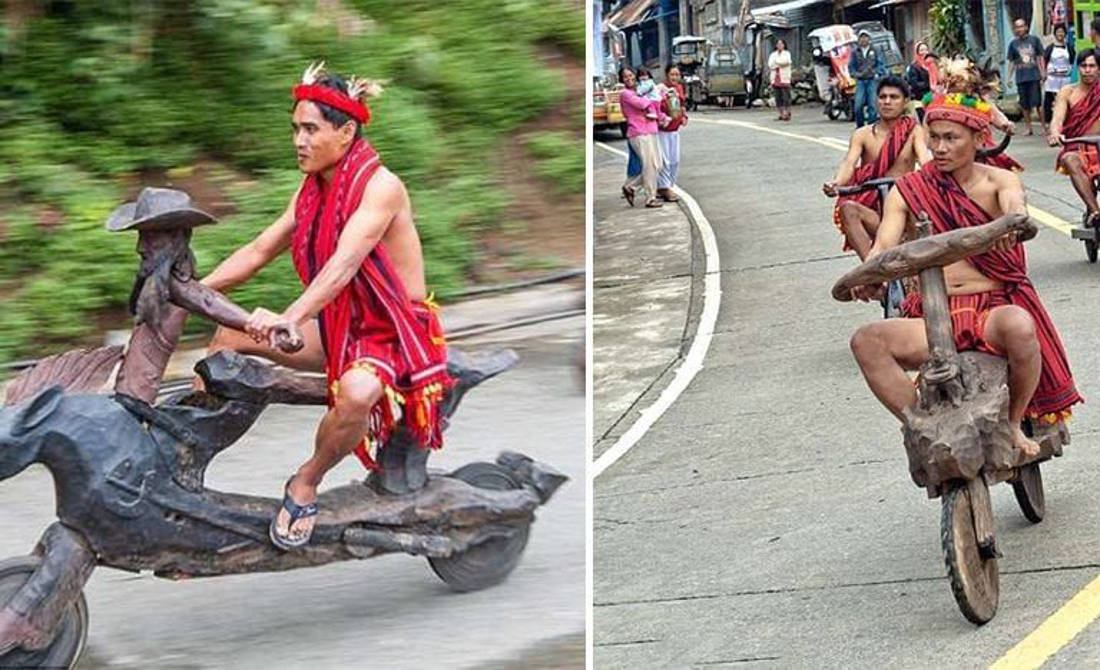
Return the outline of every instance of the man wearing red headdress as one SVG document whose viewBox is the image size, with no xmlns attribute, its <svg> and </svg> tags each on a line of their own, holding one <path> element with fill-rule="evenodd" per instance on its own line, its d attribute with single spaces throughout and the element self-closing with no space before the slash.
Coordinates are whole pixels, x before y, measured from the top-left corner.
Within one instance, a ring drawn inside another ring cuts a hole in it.
<svg viewBox="0 0 1100 670">
<path fill-rule="evenodd" d="M 877 88 L 876 108 L 880 117 L 875 123 L 858 128 L 851 137 L 847 154 L 838 167 L 833 179 L 823 185 L 823 192 L 830 197 L 837 196 L 837 187 L 860 184 L 873 179 L 899 176 L 913 170 L 918 159 L 923 163 L 930 159 L 926 145 L 924 130 L 912 117 L 904 115 L 909 96 L 908 87 L 902 79 L 892 75 L 880 79 Z M 871 247 L 878 227 L 882 204 L 877 190 L 872 189 L 853 196 L 838 197 L 834 212 L 834 223 L 844 236 L 843 250 L 854 249 L 861 259 L 865 258 Z"/>
<path fill-rule="evenodd" d="M 1068 418 L 1070 406 L 1083 400 L 1076 390 L 1062 343 L 1028 276 L 1023 246 L 1010 234 L 989 251 L 943 267 L 957 350 L 977 350 L 1007 358 L 1011 421 L 1016 428 L 1015 445 L 1023 456 L 1037 455 L 1039 446 L 1025 436 L 1018 426 L 1026 414 L 1034 420 L 1052 422 Z M 981 101 L 970 97 L 936 95 L 925 108 L 933 162 L 898 180 L 887 198 L 882 223 L 869 257 L 898 244 L 907 226 L 912 224 L 916 213 L 928 212 L 934 233 L 984 224 L 1005 213 L 1027 213 L 1023 187 L 1016 173 L 974 162 L 979 139 L 990 123 L 991 108 Z M 930 357 L 918 292 L 908 295 L 902 309 L 905 318 L 885 320 L 863 326 L 852 336 L 851 347 L 872 392 L 900 420 L 903 408 L 917 402 L 916 391 L 905 371 L 917 369 Z M 864 301 L 877 292 L 878 287 L 860 287 L 852 292 Z"/>
<path fill-rule="evenodd" d="M 378 91 L 375 83 L 326 75 L 319 66 L 310 68 L 293 92 L 293 138 L 299 168 L 306 176 L 283 214 L 254 240 L 237 251 L 202 281 L 221 292 L 241 284 L 288 248 L 306 290 L 280 314 L 257 308 L 243 333 L 220 328 L 209 347 L 262 355 L 288 367 L 326 372 L 329 383 L 329 408 L 317 430 L 314 453 L 287 482 L 282 506 L 269 528 L 272 542 L 284 550 L 306 545 L 316 519 L 317 488 L 326 472 L 354 450 L 367 468 L 377 468 L 369 448 L 383 446 L 396 428 L 403 427 L 421 449 L 441 447 L 440 402 L 451 381 L 446 372 L 446 350 L 437 314 L 427 295 L 420 242 L 412 216 L 410 200 L 402 181 L 387 169 L 359 129 L 371 119 L 364 99 Z M 283 354 L 270 341 L 273 327 L 290 323 L 300 327 L 306 346 L 296 354 Z"/>
<path fill-rule="evenodd" d="M 1063 87 L 1056 95 L 1048 140 L 1051 146 L 1064 145 L 1056 160 L 1056 170 L 1070 176 L 1075 190 L 1084 204 L 1089 216 L 1088 225 L 1100 211 L 1093 185 L 1093 179 L 1100 175 L 1100 157 L 1094 144 L 1062 144 L 1065 137 L 1078 137 L 1097 134 L 1100 130 L 1100 86 L 1096 85 L 1100 77 L 1096 50 L 1089 48 L 1078 54 L 1077 59 L 1080 81 L 1076 84 Z"/>
</svg>

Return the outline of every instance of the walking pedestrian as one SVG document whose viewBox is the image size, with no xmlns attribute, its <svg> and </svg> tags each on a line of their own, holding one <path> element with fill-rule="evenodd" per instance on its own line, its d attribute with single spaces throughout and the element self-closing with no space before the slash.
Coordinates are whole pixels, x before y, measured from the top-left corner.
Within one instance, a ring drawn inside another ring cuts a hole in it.
<svg viewBox="0 0 1100 670">
<path fill-rule="evenodd" d="M 1044 88 L 1043 105 L 1043 121 L 1049 125 L 1052 118 L 1053 103 L 1059 90 L 1070 83 L 1070 77 L 1076 53 L 1073 45 L 1067 41 L 1067 27 L 1063 24 L 1056 24 L 1053 30 L 1054 41 L 1044 50 L 1044 60 L 1046 64 L 1046 80 Z"/>
<path fill-rule="evenodd" d="M 1045 137 L 1047 130 L 1046 120 L 1039 112 L 1042 103 L 1041 86 L 1047 75 L 1044 61 L 1042 44 L 1038 37 L 1029 34 L 1027 24 L 1023 19 L 1015 19 L 1013 26 L 1015 36 L 1008 49 L 1009 73 L 1014 73 L 1020 105 L 1027 128 L 1027 135 L 1033 135 L 1032 118 L 1033 109 L 1039 118 L 1042 131 Z"/>
<path fill-rule="evenodd" d="M 876 75 L 881 57 L 871 42 L 871 35 L 866 31 L 860 31 L 858 38 L 858 44 L 851 58 L 849 69 L 857 84 L 854 106 L 855 123 L 857 128 L 870 123 L 874 123 L 878 118 L 875 106 L 876 96 L 875 85 Z"/>
<path fill-rule="evenodd" d="M 688 122 L 684 108 L 685 94 L 681 79 L 681 73 L 678 67 L 672 66 L 666 71 L 666 81 L 661 88 L 662 96 L 661 111 L 665 119 L 659 130 L 658 134 L 664 165 L 658 176 L 658 194 L 664 201 L 675 202 L 678 198 L 671 189 L 675 186 L 680 160 L 680 138 L 679 129 Z"/>
<path fill-rule="evenodd" d="M 638 186 L 644 187 L 647 197 L 645 207 L 660 207 L 664 204 L 657 196 L 657 175 L 663 163 L 657 135 L 659 115 L 659 103 L 639 94 L 636 89 L 638 84 L 636 73 L 627 67 L 620 72 L 620 79 L 625 86 L 620 98 L 622 109 L 628 125 L 627 140 L 640 158 L 642 169 L 639 174 L 628 178 L 622 187 L 623 195 L 633 207 Z"/>
<path fill-rule="evenodd" d="M 771 83 L 779 115 L 777 120 L 784 121 L 791 121 L 791 88 L 792 60 L 784 39 L 778 39 L 774 51 L 769 55 L 767 64 L 771 74 Z"/>
</svg>

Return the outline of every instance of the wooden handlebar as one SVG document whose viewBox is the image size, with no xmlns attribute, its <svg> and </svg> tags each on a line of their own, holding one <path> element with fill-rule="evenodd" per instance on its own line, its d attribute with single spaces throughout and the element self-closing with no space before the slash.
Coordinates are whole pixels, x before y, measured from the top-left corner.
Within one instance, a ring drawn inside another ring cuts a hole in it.
<svg viewBox="0 0 1100 670">
<path fill-rule="evenodd" d="M 855 287 L 882 283 L 917 274 L 922 270 L 931 267 L 942 267 L 966 258 L 988 251 L 1000 239 L 1010 232 L 1016 232 L 1020 242 L 1034 238 L 1038 232 L 1038 227 L 1028 216 L 1020 214 L 1008 214 L 982 225 L 954 230 L 907 242 L 882 252 L 842 276 L 832 287 L 832 297 L 839 301 L 849 301 L 853 299 L 851 292 Z"/>
</svg>

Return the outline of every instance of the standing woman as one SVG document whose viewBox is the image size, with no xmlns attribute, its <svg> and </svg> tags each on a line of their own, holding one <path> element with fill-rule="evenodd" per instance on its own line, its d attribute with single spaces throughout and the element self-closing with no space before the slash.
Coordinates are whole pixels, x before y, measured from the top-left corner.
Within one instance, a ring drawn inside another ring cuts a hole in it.
<svg viewBox="0 0 1100 670">
<path fill-rule="evenodd" d="M 939 74 L 937 66 L 928 46 L 925 42 L 917 42 L 914 47 L 914 58 L 911 64 L 906 69 L 906 81 L 910 88 L 911 98 L 914 102 L 919 122 L 923 122 L 923 109 L 921 101 L 928 92 L 940 92 Z"/>
<path fill-rule="evenodd" d="M 1042 112 L 1044 122 L 1049 124 L 1052 117 L 1052 109 L 1054 100 L 1059 90 L 1070 83 L 1070 77 L 1072 65 L 1076 57 L 1074 46 L 1067 42 L 1067 27 L 1063 24 L 1056 24 L 1053 29 L 1054 41 L 1045 48 L 1044 57 L 1047 68 Z"/>
<path fill-rule="evenodd" d="M 623 113 L 626 118 L 628 126 L 627 138 L 629 143 L 640 158 L 642 168 L 640 173 L 627 179 L 621 189 L 630 206 L 634 206 L 637 188 L 642 185 L 647 193 L 646 207 L 660 207 L 664 204 L 657 196 L 657 176 L 663 164 L 662 157 L 657 135 L 658 129 L 659 103 L 637 93 L 637 79 L 633 70 L 625 67 L 620 73 L 620 79 L 625 87 L 620 98 Z"/>
<path fill-rule="evenodd" d="M 792 60 L 784 39 L 779 39 L 776 43 L 775 50 L 768 56 L 768 67 L 772 74 L 770 79 L 779 113 L 777 120 L 790 121 Z"/>
<path fill-rule="evenodd" d="M 678 67 L 672 66 L 667 70 L 665 83 L 661 88 L 662 97 L 661 110 L 663 116 L 658 135 L 664 161 L 664 165 L 658 176 L 658 195 L 665 201 L 674 202 L 679 199 L 672 191 L 676 181 L 680 159 L 680 142 L 679 129 L 688 122 L 684 109 L 685 94 L 681 79 L 681 73 Z"/>
</svg>

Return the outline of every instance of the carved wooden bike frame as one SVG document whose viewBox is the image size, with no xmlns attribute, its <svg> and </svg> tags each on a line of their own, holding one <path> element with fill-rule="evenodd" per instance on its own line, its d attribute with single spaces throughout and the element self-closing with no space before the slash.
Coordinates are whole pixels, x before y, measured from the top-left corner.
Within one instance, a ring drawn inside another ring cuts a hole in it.
<svg viewBox="0 0 1100 670">
<path fill-rule="evenodd" d="M 999 598 L 999 567 L 988 486 L 1001 481 L 1011 482 L 1024 515 L 1034 523 L 1041 521 L 1046 511 L 1039 463 L 1062 454 L 1062 447 L 1070 441 L 1065 424 L 1033 425 L 1025 421 L 1024 430 L 1042 447 L 1038 457 L 1023 462 L 1013 445 L 1013 429 L 1008 418 L 1009 400 L 1006 359 L 978 352 L 957 352 L 942 267 L 990 249 L 1002 236 L 1014 231 L 1022 242 L 1037 235 L 1037 226 L 1024 215 L 1006 215 L 986 224 L 930 236 L 928 219 L 918 220 L 918 238 L 881 253 L 844 275 L 832 288 L 835 300 L 850 301 L 853 287 L 876 284 L 919 273 L 930 357 L 920 368 L 917 404 L 904 410 L 903 433 L 911 477 L 931 497 L 942 497 L 941 537 L 947 571 L 957 604 L 968 620 L 981 625 L 995 616 Z"/>
<path fill-rule="evenodd" d="M 282 552 L 270 544 L 266 527 L 279 507 L 279 500 L 217 491 L 203 485 L 207 463 L 246 432 L 269 403 L 325 404 L 326 384 L 323 377 L 298 375 L 228 351 L 208 357 L 195 366 L 207 390 L 180 392 L 154 405 L 167 361 L 179 339 L 187 310 L 240 330 L 249 314 L 224 296 L 196 282 L 189 243 L 191 228 L 161 226 L 138 229 L 142 264 L 130 303 L 138 321 L 125 352 L 119 347 L 71 352 L 47 359 L 9 386 L 8 399 L 17 403 L 0 409 L 0 480 L 15 476 L 33 462 L 44 463 L 55 481 L 58 520 L 47 528 L 31 555 L 0 561 L 0 666 L 69 667 L 78 660 L 86 639 L 88 612 L 81 589 L 95 567 L 100 565 L 174 578 L 285 570 L 399 552 L 427 557 L 434 571 L 455 590 L 470 591 L 501 582 L 521 560 L 536 507 L 546 503 L 567 477 L 517 452 L 503 452 L 494 463 L 470 463 L 449 474 L 426 469 L 427 450 L 416 448 L 402 429 L 378 451 L 382 474 L 320 493 L 319 513 L 311 541 L 305 548 Z M 449 419 L 466 391 L 513 366 L 518 359 L 510 350 L 475 357 L 452 351 L 447 365 L 456 383 L 444 400 L 443 414 Z M 278 331 L 277 345 L 290 352 L 303 345 L 296 327 Z M 117 364 L 113 395 L 91 393 Z"/>
</svg>

